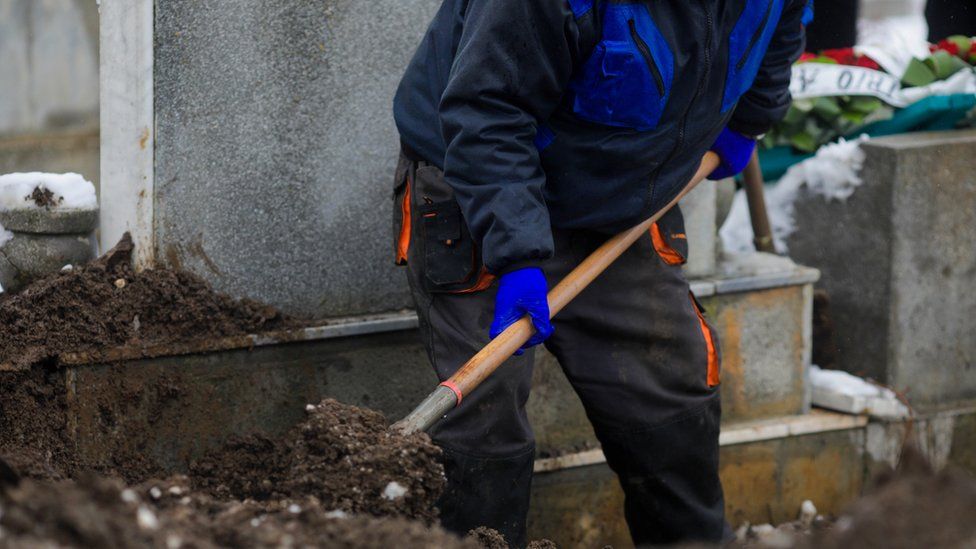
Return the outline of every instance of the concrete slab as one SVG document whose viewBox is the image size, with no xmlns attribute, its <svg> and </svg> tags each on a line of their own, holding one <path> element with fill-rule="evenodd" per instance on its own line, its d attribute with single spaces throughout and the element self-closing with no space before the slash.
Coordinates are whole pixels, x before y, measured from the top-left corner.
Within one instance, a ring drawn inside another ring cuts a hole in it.
<svg viewBox="0 0 976 549">
<path fill-rule="evenodd" d="M 794 519 L 803 501 L 810 498 L 822 513 L 836 513 L 859 494 L 863 483 L 863 427 L 793 436 L 722 447 L 720 472 L 726 495 L 726 511 L 729 522 L 735 526 L 747 521 L 752 523 L 781 522 Z M 535 475 L 529 519 L 529 531 L 532 538 L 547 537 L 562 547 L 597 547 L 606 544 L 622 548 L 633 547 L 623 517 L 623 496 L 616 477 L 604 463 Z"/>
<path fill-rule="evenodd" d="M 976 327 L 976 246 L 976 224 L 972 224 L 972 213 L 976 207 L 976 131 L 959 131 L 904 135 L 878 139 L 862 145 L 867 155 L 862 173 L 863 183 L 845 203 L 804 196 L 796 205 L 797 232 L 787 241 L 793 258 L 823 271 L 822 286 L 830 295 L 839 368 L 883 382 L 900 391 L 907 391 L 913 404 L 923 408 L 976 398 L 976 340 L 971 336 Z"/>
</svg>

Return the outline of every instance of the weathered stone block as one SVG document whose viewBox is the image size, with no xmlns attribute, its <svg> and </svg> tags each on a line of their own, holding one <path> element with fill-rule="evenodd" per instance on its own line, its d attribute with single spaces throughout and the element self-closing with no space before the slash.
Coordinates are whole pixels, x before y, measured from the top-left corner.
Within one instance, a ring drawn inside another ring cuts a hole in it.
<svg viewBox="0 0 976 549">
<path fill-rule="evenodd" d="M 757 254 L 738 258 L 727 258 L 720 265 L 717 277 L 696 280 L 692 285 L 718 334 L 722 352 L 722 379 L 723 421 L 731 422 L 803 413 L 809 409 L 809 394 L 806 383 L 810 354 L 812 283 L 817 277 L 816 271 L 795 265 L 788 260 L 765 254 Z M 597 442 L 579 400 L 553 356 L 541 349 L 537 354 L 532 393 L 528 405 L 540 455 L 556 455 L 597 447 Z"/>
<path fill-rule="evenodd" d="M 85 235 L 89 234 L 96 228 L 98 221 L 98 209 L 45 209 L 24 208 L 0 211 L 0 224 L 6 229 L 13 232 L 36 233 L 52 235 L 77 234 Z"/>
<path fill-rule="evenodd" d="M 440 1 L 432 0 L 266 2 L 159 0 L 155 3 L 154 53 L 155 165 L 152 238 L 158 261 L 185 267 L 208 279 L 218 290 L 271 303 L 286 311 L 320 318 L 399 310 L 412 305 L 400 271 L 394 266 L 391 230 L 392 180 L 399 144 L 390 109 L 396 85 Z"/>
<path fill-rule="evenodd" d="M 87 236 L 77 235 L 52 235 L 25 233 L 14 233 L 14 237 L 0 248 L 0 257 L 4 258 L 0 266 L 0 281 L 5 291 L 17 291 L 38 278 L 57 272 L 67 264 L 80 265 L 90 261 L 94 255 L 91 241 Z"/>
<path fill-rule="evenodd" d="M 771 522 L 775 524 L 795 519 L 802 501 L 811 499 L 821 513 L 836 513 L 858 496 L 864 483 L 864 428 L 859 428 L 775 439 L 721 447 L 720 474 L 725 491 L 727 520 L 735 527 L 745 522 L 756 524 Z M 623 516 L 623 495 L 616 477 L 604 463 L 536 474 L 533 482 L 532 501 L 529 517 L 530 538 L 550 538 L 561 547 L 597 547 L 609 544 L 617 548 L 633 547 Z"/>
<path fill-rule="evenodd" d="M 846 202 L 828 201 L 818 197 L 802 196 L 796 207 L 797 232 L 787 241 L 792 258 L 823 271 L 822 286 L 830 293 L 834 335 L 838 351 L 838 367 L 859 375 L 868 375 L 907 393 L 914 404 L 923 407 L 976 397 L 976 291 L 976 226 L 971 217 L 976 208 L 976 131 L 901 135 L 874 140 L 862 146 L 867 155 L 862 173 L 863 183 Z"/>
</svg>

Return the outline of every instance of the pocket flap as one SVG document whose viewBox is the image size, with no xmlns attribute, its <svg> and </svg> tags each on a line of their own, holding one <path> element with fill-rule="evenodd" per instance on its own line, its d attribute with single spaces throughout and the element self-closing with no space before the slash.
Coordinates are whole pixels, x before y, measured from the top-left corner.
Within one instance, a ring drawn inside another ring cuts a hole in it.
<svg viewBox="0 0 976 549">
<path fill-rule="evenodd" d="M 423 206 L 422 213 L 426 235 L 432 239 L 444 242 L 460 240 L 462 234 L 461 224 L 462 220 L 459 207 L 453 202 L 443 202 Z"/>
</svg>

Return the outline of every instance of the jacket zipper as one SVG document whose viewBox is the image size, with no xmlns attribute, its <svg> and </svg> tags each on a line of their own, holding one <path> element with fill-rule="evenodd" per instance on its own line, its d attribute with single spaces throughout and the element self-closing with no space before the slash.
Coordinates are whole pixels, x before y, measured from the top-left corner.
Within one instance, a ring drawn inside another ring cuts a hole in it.
<svg viewBox="0 0 976 549">
<path fill-rule="evenodd" d="M 706 17 L 706 23 L 708 31 L 706 37 L 704 59 L 704 70 L 695 93 L 688 105 L 680 124 L 679 128 L 678 141 L 673 154 L 677 154 L 683 146 L 688 116 L 694 105 L 702 94 L 707 83 L 712 61 L 711 57 L 713 17 L 711 11 L 705 5 Z"/>
<path fill-rule="evenodd" d="M 658 90 L 659 96 L 663 98 L 665 94 L 665 88 L 663 79 L 658 67 L 654 61 L 653 57 L 649 48 L 645 41 L 639 35 L 636 28 L 636 24 L 634 19 L 629 19 L 628 24 L 632 38 L 643 57 L 651 72 Z"/>
<path fill-rule="evenodd" d="M 773 4 L 773 0 L 768 0 L 765 12 L 760 24 L 754 33 L 744 53 L 736 65 L 737 70 L 742 70 L 752 51 L 761 37 L 770 17 Z"/>
</svg>

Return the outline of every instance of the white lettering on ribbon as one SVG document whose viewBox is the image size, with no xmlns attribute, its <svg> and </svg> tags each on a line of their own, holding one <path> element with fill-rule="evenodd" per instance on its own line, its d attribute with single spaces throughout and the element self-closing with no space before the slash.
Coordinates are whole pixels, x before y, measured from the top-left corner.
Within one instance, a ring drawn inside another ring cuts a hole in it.
<svg viewBox="0 0 976 549">
<path fill-rule="evenodd" d="M 901 94 L 901 84 L 899 79 L 883 72 L 862 67 L 817 63 L 803 63 L 793 66 L 790 90 L 794 99 L 802 99 L 819 97 L 848 95 L 855 96 L 874 96 L 895 107 L 906 107 L 910 102 Z"/>
</svg>

